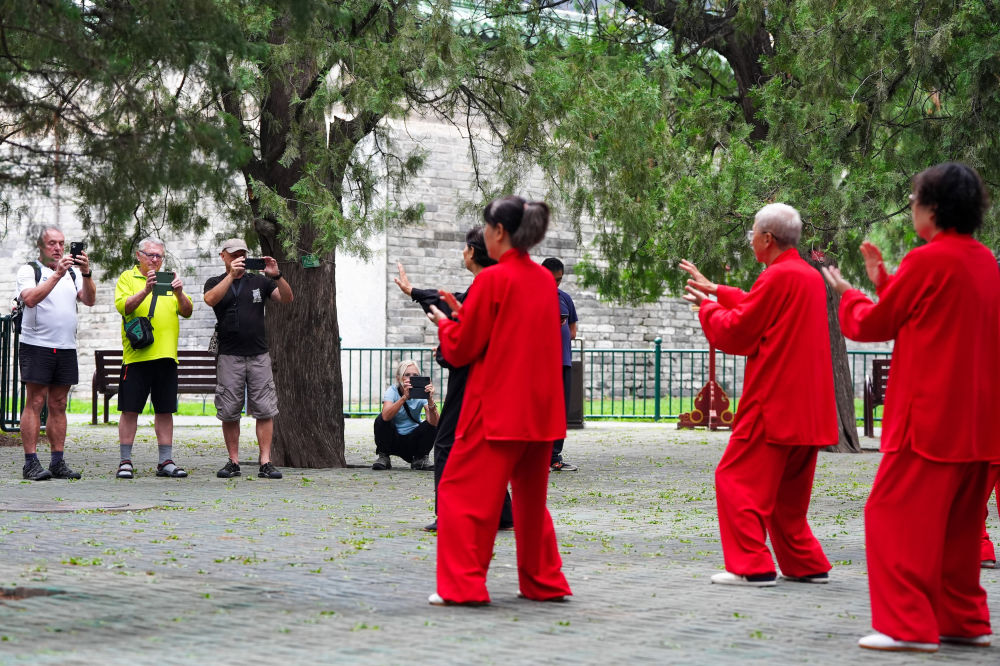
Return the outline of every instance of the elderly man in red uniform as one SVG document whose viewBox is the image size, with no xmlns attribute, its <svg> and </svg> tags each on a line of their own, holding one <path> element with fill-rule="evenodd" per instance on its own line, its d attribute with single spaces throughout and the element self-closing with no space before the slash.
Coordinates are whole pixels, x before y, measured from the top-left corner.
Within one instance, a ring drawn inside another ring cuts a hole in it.
<svg viewBox="0 0 1000 666">
<path fill-rule="evenodd" d="M 776 585 L 774 562 L 765 542 L 769 535 L 784 579 L 800 582 L 827 583 L 831 566 L 808 524 L 807 515 L 819 447 L 837 444 L 838 434 L 824 279 L 801 258 L 796 248 L 803 224 L 796 209 L 776 202 L 758 211 L 750 237 L 756 260 L 767 265 L 749 292 L 710 282 L 687 260 L 679 266 L 690 274 L 685 299 L 700 306 L 699 320 L 710 343 L 724 352 L 747 356 L 743 391 L 729 443 L 716 471 L 717 506 L 726 571 L 712 576 L 712 583 L 763 587 Z M 716 294 L 718 302 L 708 300 L 708 294 Z"/>
<path fill-rule="evenodd" d="M 840 277 L 837 269 L 823 269 L 830 283 L 842 294 L 839 315 L 842 330 L 848 338 L 863 342 L 895 340 L 885 404 L 881 445 L 883 456 L 865 510 L 865 538 L 874 633 L 859 639 L 859 647 L 880 650 L 934 652 L 941 642 L 988 648 L 991 632 L 986 592 L 980 585 L 979 551 L 983 517 L 994 473 L 990 463 L 1000 459 L 1000 435 L 996 427 L 996 410 L 1000 395 L 1000 273 L 994 253 L 972 237 L 981 224 L 990 199 L 980 176 L 965 164 L 945 162 L 915 175 L 910 199 L 914 232 L 927 243 L 908 252 L 892 276 L 885 270 L 879 249 L 865 241 L 860 248 L 879 298 L 875 303 Z"/>
</svg>

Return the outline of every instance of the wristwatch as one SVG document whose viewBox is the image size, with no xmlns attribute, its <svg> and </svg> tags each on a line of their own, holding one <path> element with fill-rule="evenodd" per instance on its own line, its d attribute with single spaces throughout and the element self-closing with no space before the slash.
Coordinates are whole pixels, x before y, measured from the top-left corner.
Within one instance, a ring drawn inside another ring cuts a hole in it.
<svg viewBox="0 0 1000 666">
<path fill-rule="evenodd" d="M 272 277 L 271 279 L 276 280 L 274 281 L 280 280 L 283 276 L 281 271 L 279 270 L 278 274 L 277 275 Z"/>
<path fill-rule="evenodd" d="M 83 278 L 91 278 L 92 274 L 92 270 L 91 272 L 84 273 L 80 273 Z"/>
</svg>

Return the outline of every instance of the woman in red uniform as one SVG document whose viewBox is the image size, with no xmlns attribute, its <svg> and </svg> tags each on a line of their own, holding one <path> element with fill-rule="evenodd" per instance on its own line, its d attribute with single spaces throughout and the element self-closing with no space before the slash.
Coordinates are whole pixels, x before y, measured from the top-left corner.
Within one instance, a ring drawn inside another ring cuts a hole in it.
<svg viewBox="0 0 1000 666">
<path fill-rule="evenodd" d="M 561 600 L 572 593 L 563 575 L 553 524 L 545 503 L 552 441 L 565 436 L 561 365 L 560 319 L 556 285 L 551 273 L 530 259 L 527 251 L 544 238 L 550 213 L 546 204 L 511 196 L 492 201 L 484 210 L 486 249 L 499 263 L 479 272 L 461 306 L 450 293 L 441 292 L 458 320 L 451 320 L 435 307 L 429 316 L 439 327 L 440 349 L 445 359 L 454 366 L 471 365 L 453 448 L 438 489 L 438 524 L 437 591 L 428 598 L 432 605 L 489 603 L 486 579 L 507 481 L 511 482 L 520 595 L 536 601 Z"/>
<path fill-rule="evenodd" d="M 928 243 L 909 252 L 893 276 L 885 271 L 878 248 L 867 242 L 860 247 L 879 298 L 876 304 L 841 278 L 837 269 L 824 269 L 828 280 L 842 295 L 839 316 L 845 337 L 864 342 L 895 340 L 885 406 L 881 447 L 883 455 L 865 511 L 865 532 L 873 626 L 876 632 L 859 640 L 860 648 L 935 652 L 940 642 L 989 647 L 991 631 L 985 590 L 979 584 L 979 552 L 983 513 L 990 490 L 990 461 L 1000 460 L 1000 439 L 995 416 L 1000 390 L 1000 274 L 994 253 L 973 238 L 989 202 L 985 187 L 977 172 L 964 164 L 946 163 L 925 170 L 913 178 L 912 217 L 915 233 Z"/>
</svg>

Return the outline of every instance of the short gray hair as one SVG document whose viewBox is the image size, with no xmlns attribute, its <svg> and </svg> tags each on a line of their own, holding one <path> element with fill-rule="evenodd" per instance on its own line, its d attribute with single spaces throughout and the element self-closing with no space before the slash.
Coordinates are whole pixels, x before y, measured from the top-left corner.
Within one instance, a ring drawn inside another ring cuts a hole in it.
<svg viewBox="0 0 1000 666">
<path fill-rule="evenodd" d="M 139 241 L 137 245 L 137 251 L 143 251 L 150 245 L 156 245 L 165 251 L 165 243 L 159 239 L 155 237 L 149 236 L 151 237 L 146 237 Z"/>
<path fill-rule="evenodd" d="M 759 210 L 755 216 L 758 231 L 771 233 L 779 247 L 788 249 L 797 246 L 801 237 L 802 229 L 802 221 L 797 209 L 783 203 L 773 203 L 765 206 Z"/>
<path fill-rule="evenodd" d="M 53 225 L 49 225 L 42 228 L 36 240 L 36 244 L 39 249 L 44 248 L 44 244 L 45 236 L 51 231 L 56 231 L 65 236 L 64 232 L 57 226 Z"/>
</svg>

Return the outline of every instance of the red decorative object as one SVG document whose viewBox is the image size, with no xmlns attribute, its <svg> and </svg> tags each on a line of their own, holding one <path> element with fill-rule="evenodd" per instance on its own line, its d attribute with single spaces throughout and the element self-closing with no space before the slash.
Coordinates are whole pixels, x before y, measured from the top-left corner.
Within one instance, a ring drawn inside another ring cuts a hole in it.
<svg viewBox="0 0 1000 666">
<path fill-rule="evenodd" d="M 729 409 L 730 403 L 729 397 L 715 379 L 715 349 L 710 346 L 709 355 L 709 380 L 699 391 L 694 400 L 694 407 L 691 412 L 680 414 L 677 428 L 689 428 L 706 427 L 710 430 L 731 429 L 734 417 L 733 412 Z"/>
</svg>

